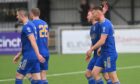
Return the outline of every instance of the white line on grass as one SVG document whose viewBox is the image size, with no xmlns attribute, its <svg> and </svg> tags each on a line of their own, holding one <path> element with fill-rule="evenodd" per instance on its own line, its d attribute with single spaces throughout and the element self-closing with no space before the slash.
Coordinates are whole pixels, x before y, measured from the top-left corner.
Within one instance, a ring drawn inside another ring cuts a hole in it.
<svg viewBox="0 0 140 84">
<path fill-rule="evenodd" d="M 72 75 L 82 74 L 86 71 L 78 71 L 76 72 L 71 72 L 65 73 L 53 74 L 46 76 L 49 77 L 54 77 L 59 76 Z M 118 70 L 122 70 L 135 69 L 140 68 L 140 65 L 136 66 L 132 66 L 124 67 L 119 67 Z M 13 79 L 4 79 L 0 80 L 0 82 L 12 81 L 16 80 L 12 78 Z"/>
</svg>

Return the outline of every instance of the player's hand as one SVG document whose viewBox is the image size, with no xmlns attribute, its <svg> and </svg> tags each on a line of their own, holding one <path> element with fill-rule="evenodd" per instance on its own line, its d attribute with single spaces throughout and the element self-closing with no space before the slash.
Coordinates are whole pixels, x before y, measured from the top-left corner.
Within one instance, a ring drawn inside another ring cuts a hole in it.
<svg viewBox="0 0 140 84">
<path fill-rule="evenodd" d="M 100 56 L 101 54 L 101 49 L 100 47 L 97 51 L 97 55 Z"/>
<path fill-rule="evenodd" d="M 20 55 L 16 54 L 18 55 L 14 56 L 13 61 L 14 65 L 15 64 L 19 61 L 20 57 Z"/>
<path fill-rule="evenodd" d="M 46 62 L 45 61 L 45 58 L 41 55 L 38 55 L 38 60 L 42 63 Z"/>
<path fill-rule="evenodd" d="M 86 55 L 86 60 L 85 58 L 86 62 L 88 62 L 90 61 L 90 58 L 91 56 Z"/>
<path fill-rule="evenodd" d="M 92 52 L 92 51 L 93 50 L 89 49 L 86 54 L 87 62 L 91 56 Z"/>
<path fill-rule="evenodd" d="M 108 10 L 109 9 L 107 4 L 104 4 L 103 9 L 103 13 L 105 14 Z"/>
<path fill-rule="evenodd" d="M 91 48 L 90 50 L 88 50 L 86 55 L 89 56 L 91 56 L 92 52 Z"/>
</svg>

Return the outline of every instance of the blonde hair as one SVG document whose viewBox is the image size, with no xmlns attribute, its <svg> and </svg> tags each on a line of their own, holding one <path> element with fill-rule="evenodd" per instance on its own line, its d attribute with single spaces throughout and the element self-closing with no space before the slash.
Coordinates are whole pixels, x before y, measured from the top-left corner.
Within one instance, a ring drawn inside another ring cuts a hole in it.
<svg viewBox="0 0 140 84">
<path fill-rule="evenodd" d="M 31 12 L 34 16 L 40 16 L 40 12 L 39 8 L 33 8 L 32 7 Z"/>
</svg>

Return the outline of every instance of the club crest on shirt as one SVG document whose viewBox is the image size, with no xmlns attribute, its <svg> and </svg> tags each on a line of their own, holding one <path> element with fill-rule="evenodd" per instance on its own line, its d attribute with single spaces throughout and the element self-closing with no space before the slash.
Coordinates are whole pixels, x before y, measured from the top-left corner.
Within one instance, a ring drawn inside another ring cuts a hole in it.
<svg viewBox="0 0 140 84">
<path fill-rule="evenodd" d="M 103 27 L 103 32 L 105 32 L 106 27 Z"/>
<path fill-rule="evenodd" d="M 30 32 L 31 32 L 31 31 L 30 27 L 27 27 L 27 31 Z"/>
<path fill-rule="evenodd" d="M 95 29 L 95 25 L 93 28 L 93 31 L 95 31 L 96 27 Z"/>
</svg>

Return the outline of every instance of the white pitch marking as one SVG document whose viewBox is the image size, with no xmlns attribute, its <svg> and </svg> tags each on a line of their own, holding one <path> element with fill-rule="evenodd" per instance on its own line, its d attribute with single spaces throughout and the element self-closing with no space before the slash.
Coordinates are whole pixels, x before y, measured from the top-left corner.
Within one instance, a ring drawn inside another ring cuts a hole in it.
<svg viewBox="0 0 140 84">
<path fill-rule="evenodd" d="M 82 74 L 86 71 L 78 71 L 76 72 L 71 72 L 65 73 L 53 74 L 46 76 L 49 77 L 53 77 L 60 76 L 71 75 Z M 119 67 L 118 70 L 122 70 L 135 69 L 140 68 L 140 65 L 136 66 L 132 66 L 124 67 Z M 13 79 L 4 79 L 0 80 L 0 82 L 12 81 L 16 80 L 12 78 Z"/>
</svg>

